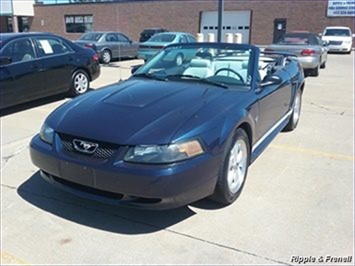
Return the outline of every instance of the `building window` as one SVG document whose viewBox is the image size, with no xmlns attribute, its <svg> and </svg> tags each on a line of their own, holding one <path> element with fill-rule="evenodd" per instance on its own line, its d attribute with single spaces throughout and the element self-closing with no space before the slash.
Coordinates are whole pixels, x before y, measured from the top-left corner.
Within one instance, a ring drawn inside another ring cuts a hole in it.
<svg viewBox="0 0 355 266">
<path fill-rule="evenodd" d="M 66 32 L 69 33 L 84 33 L 90 31 L 92 31 L 93 23 L 93 16 L 91 15 L 65 15 Z"/>
</svg>

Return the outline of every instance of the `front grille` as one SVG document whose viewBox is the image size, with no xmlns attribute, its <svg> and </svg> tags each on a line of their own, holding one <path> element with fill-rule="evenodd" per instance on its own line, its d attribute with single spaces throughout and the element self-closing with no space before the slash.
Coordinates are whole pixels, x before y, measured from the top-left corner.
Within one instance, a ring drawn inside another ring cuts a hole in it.
<svg viewBox="0 0 355 266">
<path fill-rule="evenodd" d="M 342 45 L 343 42 L 341 41 L 330 41 L 329 44 L 332 45 Z"/>
<path fill-rule="evenodd" d="M 59 137 L 60 137 L 63 148 L 65 150 L 69 152 L 75 153 L 95 158 L 100 159 L 108 159 L 110 158 L 116 153 L 120 146 L 119 145 L 106 142 L 96 141 L 94 140 L 84 139 L 80 137 L 77 137 L 65 134 L 59 133 Z M 98 148 L 96 150 L 93 154 L 88 154 L 77 151 L 74 147 L 73 140 L 75 139 L 79 139 L 81 140 L 93 142 L 98 144 Z"/>
</svg>

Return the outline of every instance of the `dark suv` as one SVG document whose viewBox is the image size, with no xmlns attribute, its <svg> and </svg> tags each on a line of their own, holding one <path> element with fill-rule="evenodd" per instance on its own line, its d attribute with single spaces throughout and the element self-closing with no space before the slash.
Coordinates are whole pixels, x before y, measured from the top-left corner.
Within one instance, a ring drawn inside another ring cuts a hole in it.
<svg viewBox="0 0 355 266">
<path fill-rule="evenodd" d="M 139 42 L 144 42 L 151 38 L 154 35 L 158 33 L 165 32 L 169 31 L 168 30 L 161 28 L 147 28 L 149 29 L 144 29 L 142 33 L 141 32 Z"/>
</svg>

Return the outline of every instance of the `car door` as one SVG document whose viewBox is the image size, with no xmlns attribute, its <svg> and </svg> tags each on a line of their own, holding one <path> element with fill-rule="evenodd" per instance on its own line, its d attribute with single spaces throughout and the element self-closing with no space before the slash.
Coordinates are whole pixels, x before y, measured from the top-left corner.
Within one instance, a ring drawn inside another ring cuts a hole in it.
<svg viewBox="0 0 355 266">
<path fill-rule="evenodd" d="M 274 84 L 263 87 L 263 88 L 259 86 L 256 92 L 258 96 L 259 106 L 258 130 L 257 139 L 261 138 L 279 122 L 283 119 L 290 109 L 290 103 L 292 96 L 292 86 L 289 73 L 283 68 L 274 71 L 273 75 L 277 76 L 281 78 L 281 84 Z"/>
<path fill-rule="evenodd" d="M 112 58 L 118 58 L 122 57 L 122 54 L 124 54 L 124 51 L 122 51 L 120 44 L 118 41 L 117 34 L 113 33 L 107 33 L 105 37 L 105 44 L 104 46 L 109 48 L 111 51 Z"/>
<path fill-rule="evenodd" d="M 41 71 L 45 74 L 45 78 L 44 87 L 45 85 L 44 93 L 48 95 L 52 95 L 54 94 L 68 91 L 70 88 L 71 77 L 75 66 L 75 51 L 68 45 L 59 38 L 52 36 L 37 36 L 35 40 L 40 58 L 43 63 Z"/>
<path fill-rule="evenodd" d="M 118 32 L 117 37 L 121 50 L 121 57 L 135 57 L 137 56 L 138 44 L 134 43 L 126 36 Z"/>
<path fill-rule="evenodd" d="M 8 42 L 1 50 L 0 54 L 3 62 L 3 59 L 7 59 L 7 63 L 0 65 L 0 77 L 1 83 L 0 90 L 1 108 L 5 108 L 11 106 L 39 98 L 43 96 L 44 73 L 41 71 L 42 67 L 42 61 L 38 58 L 34 48 L 34 44 L 31 38 L 21 38 Z"/>
</svg>

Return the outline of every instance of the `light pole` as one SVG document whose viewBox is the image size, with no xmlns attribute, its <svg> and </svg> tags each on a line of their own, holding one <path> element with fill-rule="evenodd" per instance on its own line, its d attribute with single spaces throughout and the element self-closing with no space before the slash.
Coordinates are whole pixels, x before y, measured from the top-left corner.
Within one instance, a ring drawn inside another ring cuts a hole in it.
<svg viewBox="0 0 355 266">
<path fill-rule="evenodd" d="M 218 25 L 217 38 L 217 42 L 221 42 L 222 40 L 222 26 L 223 16 L 224 4 L 224 0 L 218 0 Z"/>
</svg>

